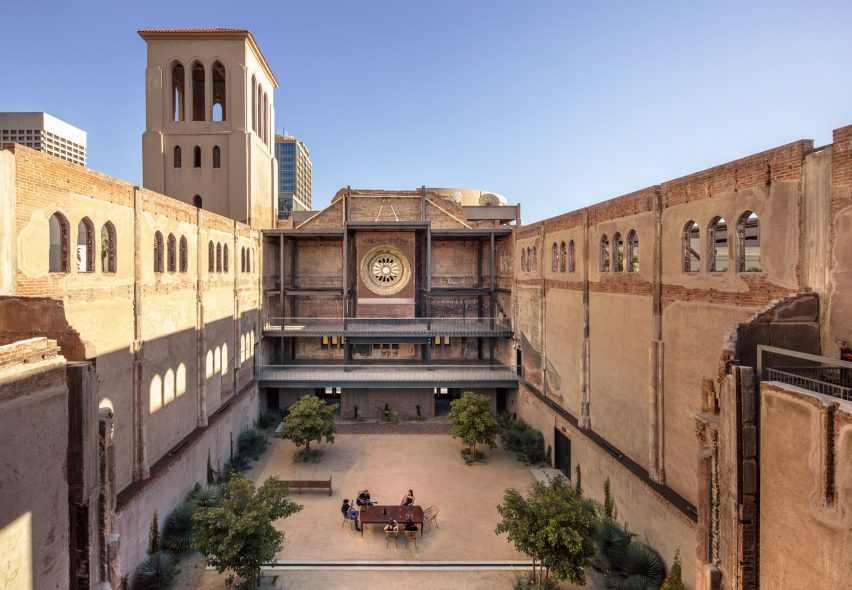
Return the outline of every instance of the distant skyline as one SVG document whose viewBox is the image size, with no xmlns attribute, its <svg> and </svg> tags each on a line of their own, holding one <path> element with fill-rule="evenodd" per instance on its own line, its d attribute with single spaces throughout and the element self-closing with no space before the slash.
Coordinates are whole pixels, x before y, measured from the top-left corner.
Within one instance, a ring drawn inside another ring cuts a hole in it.
<svg viewBox="0 0 852 590">
<path fill-rule="evenodd" d="M 552 2 L 396 1 L 278 2 L 254 13 L 255 4 L 212 2 L 195 5 L 155 1 L 132 4 L 77 0 L 60 3 L 37 1 L 5 4 L 0 66 L 5 81 L 0 97 L 0 111 L 45 111 L 88 132 L 88 167 L 139 185 L 141 181 L 141 138 L 145 125 L 145 46 L 137 28 L 219 27 L 250 28 L 282 86 L 275 92 L 276 128 L 301 138 L 311 150 L 314 208 L 323 208 L 340 187 L 409 189 L 421 186 L 464 187 L 497 192 L 522 205 L 525 224 L 803 138 L 830 144 L 832 129 L 852 123 L 852 2 Z"/>
</svg>

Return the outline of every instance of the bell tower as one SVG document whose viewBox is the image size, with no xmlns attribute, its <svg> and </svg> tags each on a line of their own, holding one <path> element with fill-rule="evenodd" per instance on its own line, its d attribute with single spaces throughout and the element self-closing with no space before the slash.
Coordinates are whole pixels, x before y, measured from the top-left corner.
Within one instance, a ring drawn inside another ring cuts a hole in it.
<svg viewBox="0 0 852 590">
<path fill-rule="evenodd" d="M 143 187 L 258 228 L 274 227 L 277 214 L 277 165 L 274 155 L 274 118 L 273 93 L 278 83 L 249 30 L 211 28 L 203 29 L 142 30 L 138 33 L 147 43 L 146 94 L 146 129 L 143 135 Z"/>
</svg>

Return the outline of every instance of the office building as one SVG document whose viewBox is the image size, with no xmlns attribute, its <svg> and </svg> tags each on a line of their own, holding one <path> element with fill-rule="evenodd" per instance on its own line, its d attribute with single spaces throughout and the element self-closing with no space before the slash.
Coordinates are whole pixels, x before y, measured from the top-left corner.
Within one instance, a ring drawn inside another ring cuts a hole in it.
<svg viewBox="0 0 852 590">
<path fill-rule="evenodd" d="M 0 145 L 7 143 L 17 143 L 46 153 L 70 162 L 86 166 L 87 133 L 45 112 L 7 112 L 0 114 Z"/>
<path fill-rule="evenodd" d="M 279 192 L 279 219 L 285 219 L 289 217 L 289 212 L 311 210 L 312 204 L 312 189 L 311 185 L 312 173 L 312 167 L 309 151 L 304 142 L 293 136 L 285 134 L 278 134 L 275 138 L 275 154 L 278 160 Z"/>
</svg>

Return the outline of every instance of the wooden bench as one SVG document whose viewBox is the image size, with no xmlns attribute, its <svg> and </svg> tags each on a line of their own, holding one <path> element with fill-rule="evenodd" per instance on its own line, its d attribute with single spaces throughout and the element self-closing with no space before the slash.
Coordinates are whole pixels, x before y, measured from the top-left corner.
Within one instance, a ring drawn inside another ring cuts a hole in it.
<svg viewBox="0 0 852 590">
<path fill-rule="evenodd" d="M 312 489 L 328 489 L 328 495 L 332 496 L 332 479 L 331 477 L 327 480 L 285 480 L 282 482 L 291 489 L 297 489 L 301 495 L 301 490 L 305 488 Z"/>
</svg>

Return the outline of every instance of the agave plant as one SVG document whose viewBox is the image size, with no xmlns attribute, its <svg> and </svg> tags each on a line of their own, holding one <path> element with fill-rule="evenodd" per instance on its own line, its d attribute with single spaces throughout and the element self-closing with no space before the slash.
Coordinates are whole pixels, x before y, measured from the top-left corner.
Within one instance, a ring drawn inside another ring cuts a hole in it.
<svg viewBox="0 0 852 590">
<path fill-rule="evenodd" d="M 209 508 L 218 504 L 222 494 L 221 489 L 217 484 L 202 486 L 198 486 L 191 491 L 188 495 L 186 501 L 197 507 L 204 507 Z"/>
<path fill-rule="evenodd" d="M 267 441 L 267 437 L 265 433 L 256 428 L 250 428 L 245 430 L 239 435 L 238 442 L 239 454 L 249 456 L 256 460 L 266 447 Z"/>
<path fill-rule="evenodd" d="M 658 552 L 646 544 L 640 543 L 631 543 L 627 549 L 624 559 L 623 573 L 628 577 L 626 581 L 634 584 L 629 588 L 659 588 L 666 577 L 666 569 L 664 561 Z"/>
<path fill-rule="evenodd" d="M 164 528 L 161 540 L 161 546 L 176 554 L 180 554 L 192 548 L 193 532 L 193 516 L 195 509 L 195 505 L 191 502 L 185 501 L 180 504 L 170 513 L 165 521 Z"/>
<path fill-rule="evenodd" d="M 225 463 L 225 471 L 228 472 L 234 471 L 237 472 L 241 472 L 246 470 L 249 468 L 249 464 L 248 460 L 244 455 L 238 454 Z"/>
<path fill-rule="evenodd" d="M 600 568 L 606 572 L 618 571 L 622 569 L 630 542 L 631 537 L 616 521 L 609 519 L 603 519 L 599 524 L 595 533 L 595 540 L 598 549 L 597 562 Z"/>
<path fill-rule="evenodd" d="M 132 582 L 132 586 L 133 590 L 167 590 L 171 587 L 179 571 L 176 566 L 177 562 L 176 558 L 172 555 L 166 552 L 157 551 L 152 554 L 137 567 L 133 575 Z"/>
</svg>

